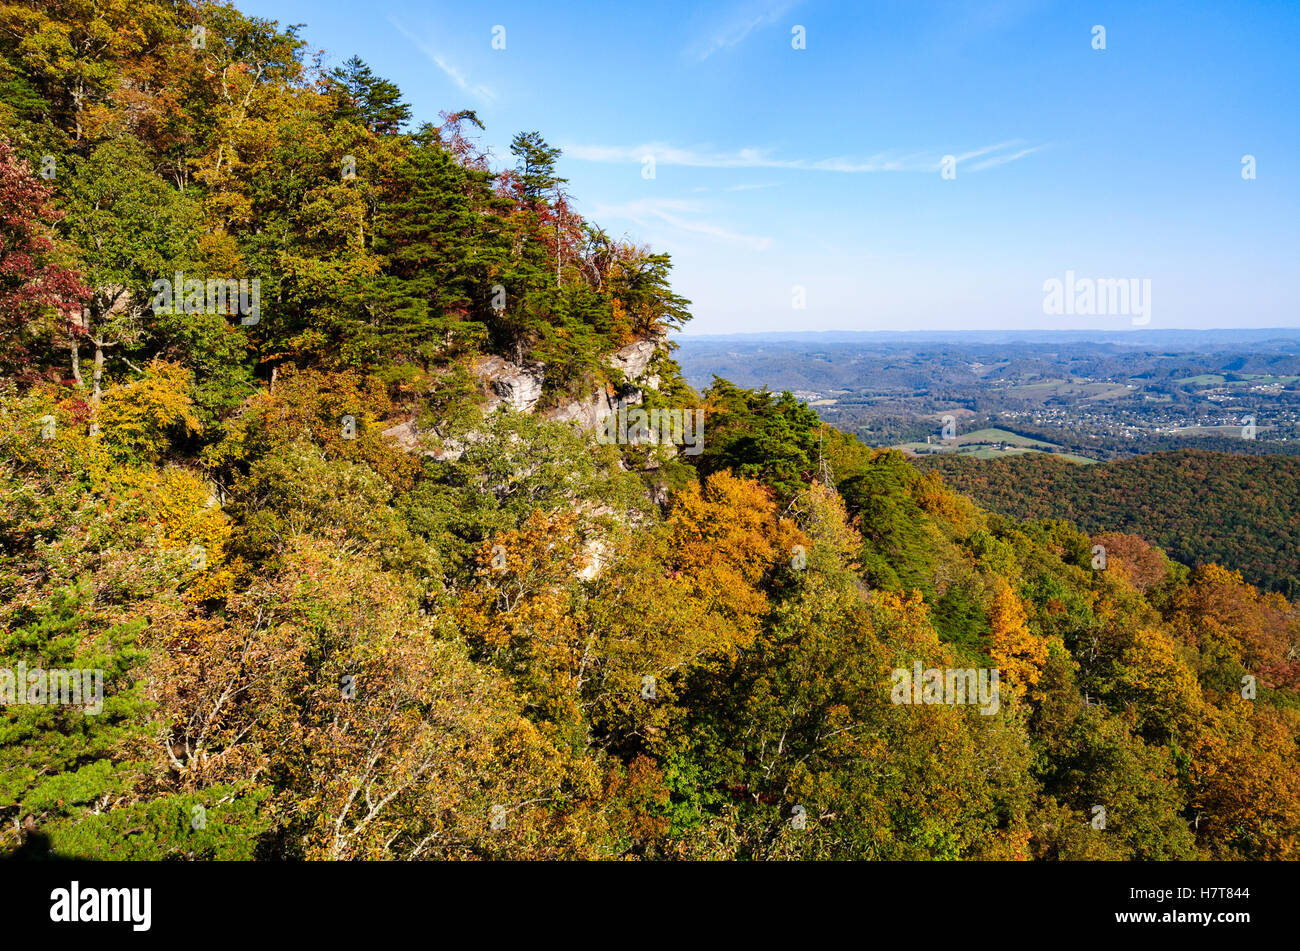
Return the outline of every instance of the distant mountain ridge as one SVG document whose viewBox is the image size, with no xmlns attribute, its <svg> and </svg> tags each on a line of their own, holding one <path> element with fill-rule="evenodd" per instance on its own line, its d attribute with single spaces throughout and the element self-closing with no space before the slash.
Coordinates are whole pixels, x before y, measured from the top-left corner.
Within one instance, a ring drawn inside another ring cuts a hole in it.
<svg viewBox="0 0 1300 951">
<path fill-rule="evenodd" d="M 1236 349 L 1246 342 L 1256 349 L 1262 347 L 1300 352 L 1300 327 L 1283 328 L 1148 329 L 1134 330 L 1067 330 L 863 331 L 800 331 L 727 334 L 676 334 L 673 339 L 686 351 L 703 344 L 730 343 L 749 345 L 788 343 L 827 344 L 838 343 L 927 343 L 956 342 L 979 343 L 1049 342 L 1068 343 L 1090 342 L 1134 346 L 1173 346 L 1196 350 L 1205 349 Z"/>
</svg>

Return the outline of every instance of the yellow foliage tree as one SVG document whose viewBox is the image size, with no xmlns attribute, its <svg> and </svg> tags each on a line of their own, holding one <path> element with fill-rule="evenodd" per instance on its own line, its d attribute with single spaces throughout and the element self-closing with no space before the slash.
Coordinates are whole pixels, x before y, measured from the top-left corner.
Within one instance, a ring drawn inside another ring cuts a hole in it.
<svg viewBox="0 0 1300 951">
<path fill-rule="evenodd" d="M 1000 671 L 1000 682 L 1005 685 L 1008 699 L 1015 700 L 1023 697 L 1029 688 L 1038 682 L 1048 651 L 1047 641 L 1033 634 L 1028 626 L 1026 613 L 1019 598 L 1004 579 L 998 577 L 993 579 L 988 611 L 991 626 L 988 654 Z"/>
<path fill-rule="evenodd" d="M 1141 726 L 1148 731 L 1154 730 L 1160 739 L 1184 736 L 1194 729 L 1203 715 L 1200 689 L 1195 673 L 1178 651 L 1175 643 L 1164 631 L 1142 626 L 1134 635 L 1132 644 L 1124 653 L 1116 673 L 1121 697 L 1134 705 Z"/>
<path fill-rule="evenodd" d="M 677 495 L 668 523 L 672 578 L 682 581 L 683 594 L 709 611 L 719 613 L 731 623 L 730 646 L 745 646 L 752 643 L 768 601 L 760 588 L 761 580 L 780 563 L 789 564 L 796 547 L 809 541 L 791 520 L 780 518 L 771 492 L 754 481 L 719 472 L 710 475 L 702 487 L 691 485 Z"/>
<path fill-rule="evenodd" d="M 171 434 L 195 435 L 202 429 L 189 392 L 190 372 L 178 364 L 155 359 L 140 378 L 113 387 L 105 393 L 95 419 L 103 432 L 105 443 L 119 455 L 148 462 L 159 459 L 168 446 Z"/>
<path fill-rule="evenodd" d="M 162 550 L 175 553 L 181 561 L 181 569 L 190 579 L 187 595 L 192 602 L 223 596 L 233 580 L 233 572 L 225 563 L 225 549 L 231 533 L 230 520 L 217 504 L 198 475 L 188 469 L 173 466 L 162 469 L 121 467 L 112 471 L 109 490 L 116 496 L 139 500 L 145 512 L 156 528 L 154 539 Z"/>
<path fill-rule="evenodd" d="M 1294 860 L 1300 857 L 1300 756 L 1295 739 L 1300 726 L 1300 718 L 1294 710 L 1277 710 L 1232 697 L 1222 711 L 1210 717 L 1190 753 L 1191 804 L 1196 811 L 1194 823 L 1197 836 L 1217 859 Z"/>
</svg>

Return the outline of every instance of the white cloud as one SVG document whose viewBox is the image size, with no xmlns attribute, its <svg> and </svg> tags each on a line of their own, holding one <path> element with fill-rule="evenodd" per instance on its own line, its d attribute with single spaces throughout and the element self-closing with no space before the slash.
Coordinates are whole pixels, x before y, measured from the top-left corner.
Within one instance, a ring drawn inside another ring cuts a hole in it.
<svg viewBox="0 0 1300 951">
<path fill-rule="evenodd" d="M 955 155 L 955 160 L 959 163 L 1008 148 L 1018 144 L 1018 140 L 1012 140 L 1012 141 L 1000 143 L 971 150 L 961 153 Z"/>
<path fill-rule="evenodd" d="M 732 11 L 726 22 L 701 40 L 687 47 L 685 54 L 699 61 L 703 61 L 718 51 L 738 45 L 754 30 L 774 22 L 795 6 L 798 0 L 777 0 L 777 2 L 756 3 L 750 2 Z"/>
<path fill-rule="evenodd" d="M 492 90 L 485 86 L 471 82 L 457 66 L 449 62 L 429 44 L 416 35 L 410 32 L 390 16 L 389 22 L 405 36 L 422 54 L 436 65 L 460 90 L 473 96 L 481 102 L 490 103 L 496 101 L 496 95 Z"/>
<path fill-rule="evenodd" d="M 757 251 L 767 250 L 771 245 L 771 238 L 742 234 L 710 221 L 685 216 L 701 214 L 702 209 L 697 203 L 674 199 L 640 199 L 615 205 L 599 205 L 593 209 L 591 216 L 597 220 L 623 220 L 630 221 L 644 228 L 659 223 L 682 232 L 707 237 L 724 243 L 744 246 Z"/>
<path fill-rule="evenodd" d="M 781 159 L 773 156 L 767 148 L 744 148 L 729 152 L 675 147 L 662 143 L 648 143 L 637 146 L 565 145 L 562 150 L 567 157 L 602 163 L 641 163 L 651 155 L 657 164 L 707 168 L 759 168 L 827 171 L 846 173 L 862 173 L 900 171 L 937 171 L 940 167 L 943 156 L 933 153 L 909 153 L 887 152 L 860 159 L 841 157 L 818 159 Z M 955 153 L 958 164 L 985 156 L 992 156 L 971 167 L 976 171 L 1015 161 L 1043 147 L 1035 146 L 1008 153 L 1004 151 L 1022 144 L 1018 139 Z M 735 190 L 769 186 L 732 186 Z"/>
<path fill-rule="evenodd" d="M 1012 162 L 1046 147 L 1045 145 L 1039 145 L 1020 150 L 1014 153 L 996 156 L 972 166 L 972 171 L 980 171 Z"/>
<path fill-rule="evenodd" d="M 840 171 L 881 171 L 905 168 L 912 159 L 908 157 L 881 155 L 858 161 L 836 158 L 811 161 L 799 159 L 779 159 L 769 155 L 769 150 L 757 148 L 744 148 L 731 152 L 720 152 L 676 147 L 662 143 L 648 143 L 631 147 L 592 145 L 566 145 L 562 147 L 566 156 L 588 161 L 608 163 L 642 163 L 647 156 L 653 156 L 657 164 L 694 167 L 736 168 L 810 169 Z"/>
</svg>

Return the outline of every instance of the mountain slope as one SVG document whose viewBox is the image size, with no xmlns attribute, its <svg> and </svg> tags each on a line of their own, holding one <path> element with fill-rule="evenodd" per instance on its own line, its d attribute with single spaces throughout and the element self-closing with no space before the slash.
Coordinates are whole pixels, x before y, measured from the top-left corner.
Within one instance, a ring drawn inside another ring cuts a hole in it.
<svg viewBox="0 0 1300 951">
<path fill-rule="evenodd" d="M 1031 454 L 1003 461 L 934 457 L 920 463 L 940 471 L 951 485 L 992 509 L 1019 518 L 1067 518 L 1090 532 L 1118 531 L 1139 534 L 1169 551 L 1176 558 L 1192 566 L 1215 562 L 1240 570 L 1252 583 L 1293 596 L 1300 590 L 1300 461 L 1289 456 L 1255 456 L 1188 450 L 1151 454 L 1090 466 L 1077 466 L 1049 455 Z"/>
</svg>

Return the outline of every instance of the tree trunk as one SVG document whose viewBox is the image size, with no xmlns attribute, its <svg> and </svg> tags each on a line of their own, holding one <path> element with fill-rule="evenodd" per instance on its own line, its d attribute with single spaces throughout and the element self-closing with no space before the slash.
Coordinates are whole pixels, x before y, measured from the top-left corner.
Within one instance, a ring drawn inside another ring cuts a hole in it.
<svg viewBox="0 0 1300 951">
<path fill-rule="evenodd" d="M 94 363 L 92 379 L 93 383 L 92 402 L 96 405 L 100 402 L 104 356 L 102 338 L 95 338 Z"/>
<path fill-rule="evenodd" d="M 103 361 L 103 343 L 102 338 L 96 338 L 94 342 L 95 348 L 92 381 L 93 385 L 92 396 L 92 406 L 97 408 L 100 401 Z M 89 432 L 92 437 L 100 432 L 100 427 L 96 418 L 92 415 Z"/>
<path fill-rule="evenodd" d="M 72 377 L 78 387 L 84 386 L 80 371 L 79 344 L 75 331 L 72 336 L 70 347 Z"/>
<path fill-rule="evenodd" d="M 72 94 L 74 106 L 75 141 L 80 143 L 82 136 L 82 127 L 81 123 L 82 107 L 84 99 L 84 81 L 79 77 Z"/>
</svg>

